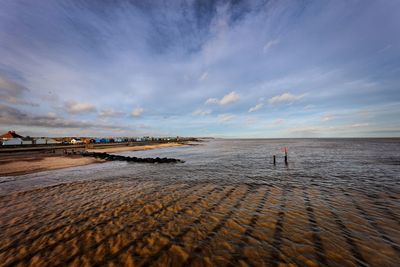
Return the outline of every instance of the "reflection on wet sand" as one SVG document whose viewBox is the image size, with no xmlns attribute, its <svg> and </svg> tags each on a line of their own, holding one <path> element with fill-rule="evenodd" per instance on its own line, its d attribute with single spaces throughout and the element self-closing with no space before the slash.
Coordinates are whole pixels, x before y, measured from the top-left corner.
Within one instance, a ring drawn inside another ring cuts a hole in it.
<svg viewBox="0 0 400 267">
<path fill-rule="evenodd" d="M 371 196 L 355 190 L 323 190 L 319 187 L 255 185 L 250 183 L 224 184 L 197 182 L 166 183 L 161 181 L 138 181 L 126 179 L 66 183 L 0 196 L 0 266 L 90 266 L 94 265 L 115 266 L 282 266 L 396 266 L 400 260 L 400 229 L 398 197 L 395 192 L 382 193 Z"/>
</svg>

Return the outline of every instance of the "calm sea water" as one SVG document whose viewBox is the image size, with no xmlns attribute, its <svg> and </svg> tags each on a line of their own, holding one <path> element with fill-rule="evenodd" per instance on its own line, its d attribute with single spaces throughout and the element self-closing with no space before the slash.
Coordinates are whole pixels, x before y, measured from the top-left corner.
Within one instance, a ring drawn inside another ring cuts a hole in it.
<svg viewBox="0 0 400 267">
<path fill-rule="evenodd" d="M 336 187 L 355 188 L 371 192 L 385 189 L 400 192 L 400 139 L 249 139 L 238 140 L 211 140 L 191 146 L 179 147 L 133 152 L 122 152 L 114 154 L 142 157 L 171 157 L 186 160 L 184 164 L 165 164 L 154 165 L 119 162 L 108 162 L 104 164 L 87 166 L 27 175 L 17 179 L 3 177 L 2 181 L 13 180 L 17 183 L 4 184 L 2 189 L 6 190 L 10 186 L 27 186 L 32 180 L 34 185 L 65 181 L 70 181 L 103 178 L 115 178 L 120 177 L 154 179 L 167 182 L 180 181 L 209 181 L 213 183 L 243 183 L 277 185 L 287 184 L 300 185 L 314 184 L 326 188 Z M 288 165 L 284 165 L 284 147 L 288 147 L 289 153 Z M 277 157 L 276 165 L 271 164 L 273 154 Z"/>
<path fill-rule="evenodd" d="M 186 160 L 183 164 L 145 164 L 113 162 L 19 176 L 0 178 L 0 240 L 0 266 L 11 266 L 18 264 L 49 266 L 60 264 L 81 265 L 120 265 L 225 266 L 319 266 L 399 266 L 400 255 L 400 139 L 253 139 L 249 140 L 210 140 L 189 146 L 117 154 L 141 157 L 172 157 Z M 282 147 L 289 147 L 288 166 L 284 163 Z M 272 155 L 277 155 L 276 166 L 272 162 Z"/>
</svg>

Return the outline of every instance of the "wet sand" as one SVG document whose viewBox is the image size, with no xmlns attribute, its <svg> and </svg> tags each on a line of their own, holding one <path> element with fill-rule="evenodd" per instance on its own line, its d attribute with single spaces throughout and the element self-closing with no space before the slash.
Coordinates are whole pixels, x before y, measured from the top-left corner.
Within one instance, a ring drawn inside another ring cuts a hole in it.
<svg viewBox="0 0 400 267">
<path fill-rule="evenodd" d="M 90 158 L 84 158 L 78 155 L 74 156 L 42 156 L 36 155 L 34 156 L 24 156 L 14 157 L 11 159 L 5 159 L 3 157 L 0 161 L 0 176 L 22 175 L 25 174 L 43 171 L 52 170 L 85 165 L 96 163 L 105 162 L 98 159 Z"/>
<path fill-rule="evenodd" d="M 399 196 L 387 192 L 373 197 L 356 191 L 323 191 L 318 187 L 275 186 L 243 184 L 222 185 L 224 184 L 185 182 L 167 183 L 159 181 L 121 179 L 68 183 L 0 196 L 0 266 L 311 266 L 397 266 L 400 261 Z M 378 203 L 385 199 L 384 209 Z"/>
<path fill-rule="evenodd" d="M 33 154 L 28 152 L 26 153 L 16 153 L 15 155 L 3 156 L 0 157 L 0 176 L 21 175 L 36 172 L 59 169 L 86 165 L 96 163 L 100 163 L 104 162 L 103 160 L 84 157 L 78 155 L 66 156 L 61 156 L 45 154 Z M 162 144 L 158 144 L 139 146 L 117 147 L 111 147 L 100 149 L 89 149 L 88 152 L 103 152 L 110 153 L 130 151 L 137 151 L 169 147 L 183 146 L 179 143 L 164 143 Z"/>
</svg>

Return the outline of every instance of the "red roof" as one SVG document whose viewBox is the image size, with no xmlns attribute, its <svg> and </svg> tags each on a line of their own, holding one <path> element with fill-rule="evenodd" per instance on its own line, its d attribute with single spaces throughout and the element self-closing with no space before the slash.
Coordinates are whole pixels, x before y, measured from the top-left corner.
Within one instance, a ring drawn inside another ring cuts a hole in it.
<svg viewBox="0 0 400 267">
<path fill-rule="evenodd" d="M 8 132 L 0 136 L 0 139 L 8 139 L 17 138 L 21 138 L 23 137 L 15 133 L 17 132 L 14 131 L 8 131 Z"/>
</svg>

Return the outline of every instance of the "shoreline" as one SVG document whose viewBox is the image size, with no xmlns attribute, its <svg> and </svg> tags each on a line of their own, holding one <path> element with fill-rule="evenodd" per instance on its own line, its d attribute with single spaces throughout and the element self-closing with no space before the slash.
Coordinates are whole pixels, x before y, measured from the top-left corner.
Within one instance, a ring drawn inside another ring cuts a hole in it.
<svg viewBox="0 0 400 267">
<path fill-rule="evenodd" d="M 83 157 L 79 155 L 72 155 L 68 156 L 62 155 L 50 155 L 46 154 L 28 155 L 25 154 L 21 155 L 12 155 L 8 157 L 0 158 L 0 176 L 16 176 L 44 171 L 62 169 L 72 167 L 82 166 L 97 163 L 103 163 L 106 161 L 98 159 Z M 170 147 L 176 147 L 186 145 L 181 143 L 165 143 L 161 144 L 147 145 L 140 146 L 118 147 L 99 148 L 93 149 L 87 149 L 88 152 L 102 152 L 111 153 L 133 151 L 138 151 Z"/>
</svg>

